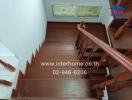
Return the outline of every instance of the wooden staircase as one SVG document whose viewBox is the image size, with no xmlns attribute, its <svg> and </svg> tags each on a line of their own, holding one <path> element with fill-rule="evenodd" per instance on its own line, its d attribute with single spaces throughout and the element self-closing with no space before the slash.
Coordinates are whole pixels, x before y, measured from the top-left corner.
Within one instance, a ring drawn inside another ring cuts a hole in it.
<svg viewBox="0 0 132 100">
<path fill-rule="evenodd" d="M 27 63 L 27 68 L 25 76 L 21 78 L 22 79 L 18 82 L 17 95 L 11 99 L 16 100 L 28 100 L 32 99 L 39 100 L 75 100 L 92 100 L 103 99 L 106 95 L 108 90 L 109 94 L 127 87 L 131 87 L 131 65 L 132 67 L 131 59 L 126 57 L 132 53 L 131 50 L 125 49 L 119 49 L 110 47 L 108 41 L 106 34 L 106 29 L 105 31 L 104 25 L 95 23 L 96 24 L 87 24 L 81 23 L 77 25 L 77 23 L 64 23 L 66 24 L 60 23 L 48 23 L 48 28 L 47 32 L 46 41 L 42 45 L 39 50 L 36 51 L 36 55 L 32 57 L 31 64 Z M 67 65 L 55 65 L 55 63 L 60 61 L 64 62 L 68 61 L 71 62 L 83 62 L 84 66 L 75 65 L 77 66 Z M 85 62 L 96 62 L 96 64 L 91 66 L 89 65 L 85 65 Z M 116 70 L 115 68 L 122 68 L 122 71 Z M 47 62 L 52 64 L 47 66 Z M 115 73 L 113 75 L 113 69 L 114 69 Z M 125 82 L 121 85 L 120 82 Z M 79 29 L 77 31 L 75 26 Z M 87 31 L 93 32 L 92 34 Z M 115 84 L 120 84 L 119 86 Z M 78 71 L 75 73 L 73 72 Z"/>
<path fill-rule="evenodd" d="M 18 93 L 17 97 L 11 99 L 13 99 L 13 100 L 17 99 L 21 100 L 27 100 L 33 99 L 38 100 L 42 99 L 43 100 L 73 100 L 96 100 L 102 98 L 103 94 L 103 92 L 97 91 L 95 94 L 92 89 L 93 84 L 105 81 L 107 79 L 106 74 L 105 65 L 99 65 L 103 67 L 100 67 L 97 72 L 97 70 L 95 70 L 89 73 L 89 71 L 88 67 L 91 69 L 92 68 L 88 66 L 46 66 L 41 64 L 43 62 L 69 61 L 71 62 L 75 61 L 77 62 L 81 61 L 80 58 L 79 50 L 77 50 L 75 44 L 78 34 L 78 30 L 75 30 L 75 26 L 77 26 L 77 24 L 68 24 L 68 27 L 65 27 L 66 25 L 62 23 L 55 23 L 56 25 L 55 27 L 53 23 L 49 23 L 47 33 L 46 40 L 42 45 L 39 51 L 38 52 L 36 57 L 33 57 L 31 65 L 27 67 L 26 74 L 23 79 L 20 80 L 19 88 L 18 89 Z M 93 34 L 101 39 L 105 42 L 108 43 L 105 30 L 104 25 L 94 23 L 96 24 L 88 24 L 88 29 L 92 32 L 95 27 L 98 29 L 93 31 L 97 34 Z M 64 73 L 54 75 L 53 72 L 55 70 L 62 72 L 60 71 L 70 71 L 74 72 L 75 71 L 82 71 L 87 73 L 85 74 L 77 74 L 73 73 L 69 74 L 64 74 Z M 98 62 L 101 57 L 100 51 L 102 53 L 103 51 L 98 50 L 98 52 L 95 52 L 93 56 L 91 56 L 90 60 L 98 59 Z M 56 26 L 59 26 L 59 28 L 56 28 Z M 89 53 L 89 51 L 86 52 Z M 85 58 L 84 61 L 86 61 Z"/>
<path fill-rule="evenodd" d="M 112 5 L 116 5 L 123 6 L 125 8 L 125 12 L 123 17 L 114 17 L 114 19 L 111 23 L 109 27 L 109 36 L 111 41 L 112 47 L 119 51 L 126 56 L 131 59 L 132 59 L 132 47 L 131 42 L 132 38 L 132 12 L 132 1 L 130 0 L 109 0 L 112 1 L 111 4 Z M 132 85 L 131 81 L 132 77 L 131 75 L 127 77 L 128 79 L 109 85 L 108 89 L 109 95 L 109 96 L 111 100 L 117 98 L 115 99 L 130 100 L 132 99 L 132 96 L 130 96 L 129 92 L 132 92 L 131 89 Z M 114 66 L 109 69 L 111 69 L 111 73 L 113 77 L 117 76 L 118 75 L 123 72 L 124 72 L 124 75 L 123 74 L 122 76 L 122 80 L 125 75 L 125 68 L 122 68 L 122 66 L 118 64 L 115 60 L 112 60 L 112 66 Z M 126 73 L 127 75 L 127 72 Z"/>
<path fill-rule="evenodd" d="M 104 25 L 97 23 L 88 23 L 86 24 L 83 22 L 79 24 L 77 23 L 48 23 L 47 31 L 46 40 L 40 47 L 40 49 L 36 51 L 36 55 L 33 54 L 31 64 L 27 63 L 27 67 L 26 74 L 20 81 L 17 89 L 18 93 L 14 99 L 31 99 L 35 98 L 35 100 L 40 99 L 50 100 L 50 99 L 54 100 L 58 99 L 65 100 L 69 100 L 73 99 L 78 100 L 85 100 L 102 99 L 105 97 L 106 91 L 110 94 L 123 89 L 131 86 L 131 79 L 132 65 L 131 60 L 132 56 L 132 48 L 130 43 L 131 41 L 131 34 L 132 30 L 131 29 L 132 19 L 129 12 L 130 10 L 128 4 L 125 0 L 121 0 L 118 2 L 114 1 L 114 4 L 121 5 L 127 8 L 125 16 L 121 18 L 114 18 L 108 29 L 108 35 L 104 26 Z M 99 62 L 92 66 L 88 65 L 78 66 L 71 66 L 63 65 L 65 66 L 57 65 L 58 66 L 52 65 L 45 65 L 45 62 L 55 63 L 60 61 L 65 62 L 65 61 L 74 62 Z M 77 71 L 81 72 L 80 71 L 86 74 L 76 74 L 71 72 Z M 111 42 L 112 46 L 109 44 L 108 40 Z M 120 82 L 124 82 L 121 85 Z M 110 37 L 108 38 L 107 35 Z M 62 73 L 63 70 L 63 75 Z M 115 84 L 120 84 L 118 85 Z"/>
</svg>

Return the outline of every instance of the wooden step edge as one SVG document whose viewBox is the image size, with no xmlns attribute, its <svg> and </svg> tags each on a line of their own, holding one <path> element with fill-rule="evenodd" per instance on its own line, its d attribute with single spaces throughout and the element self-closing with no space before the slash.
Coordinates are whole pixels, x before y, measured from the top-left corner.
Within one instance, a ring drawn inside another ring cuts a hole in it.
<svg viewBox="0 0 132 100">
<path fill-rule="evenodd" d="M 77 97 L 79 98 L 73 97 L 75 98 L 71 97 L 73 98 L 69 97 L 62 98 L 56 97 L 16 97 L 18 98 L 13 98 L 9 100 L 99 100 L 93 97 L 84 98 L 80 97 L 81 98 Z"/>
</svg>

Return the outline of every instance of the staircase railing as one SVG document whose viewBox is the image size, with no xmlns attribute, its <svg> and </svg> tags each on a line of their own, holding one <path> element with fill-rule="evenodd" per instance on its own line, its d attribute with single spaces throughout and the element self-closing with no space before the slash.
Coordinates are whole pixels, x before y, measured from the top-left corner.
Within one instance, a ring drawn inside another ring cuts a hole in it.
<svg viewBox="0 0 132 100">
<path fill-rule="evenodd" d="M 12 72 L 16 71 L 15 70 L 15 69 L 12 65 L 7 63 L 4 61 L 0 59 L 0 64 L 1 64 L 7 69 Z"/>
<path fill-rule="evenodd" d="M 0 80 L 0 84 L 2 84 L 10 87 L 11 85 L 12 87 L 12 82 L 5 80 Z"/>
<path fill-rule="evenodd" d="M 81 36 L 82 34 L 85 38 L 89 39 L 95 44 L 102 49 L 105 53 L 105 55 L 108 55 L 109 57 L 114 59 L 118 64 L 123 66 L 126 70 L 126 71 L 121 73 L 116 76 L 114 76 L 114 78 L 110 80 L 108 80 L 104 82 L 97 84 L 93 86 L 93 89 L 101 88 L 105 88 L 104 87 L 118 81 L 123 81 L 127 79 L 128 77 L 132 77 L 132 60 L 115 49 L 111 47 L 107 44 L 98 38 L 93 35 L 89 32 L 86 31 L 85 28 L 82 27 L 82 23 L 81 23 L 77 25 L 78 31 L 79 29 Z"/>
<path fill-rule="evenodd" d="M 132 73 L 132 60 L 130 59 L 126 56 L 122 54 L 118 51 L 111 47 L 107 44 L 93 35 L 82 28 L 80 27 L 80 23 L 77 27 L 79 28 L 77 29 L 83 33 L 81 34 L 83 34 L 88 38 L 91 40 L 102 49 L 111 57 L 115 60 L 130 72 Z"/>
<path fill-rule="evenodd" d="M 11 72 L 14 72 L 16 69 L 10 64 L 9 64 L 4 61 L 0 59 L 0 64 L 2 65 Z M 0 79 L 0 84 L 2 84 L 10 87 L 12 84 L 12 82 L 6 80 Z"/>
<path fill-rule="evenodd" d="M 119 39 L 124 32 L 127 27 L 131 24 L 132 20 L 132 16 L 131 15 L 125 23 L 124 21 L 124 24 L 120 27 L 119 27 L 114 35 L 114 39 Z"/>
</svg>

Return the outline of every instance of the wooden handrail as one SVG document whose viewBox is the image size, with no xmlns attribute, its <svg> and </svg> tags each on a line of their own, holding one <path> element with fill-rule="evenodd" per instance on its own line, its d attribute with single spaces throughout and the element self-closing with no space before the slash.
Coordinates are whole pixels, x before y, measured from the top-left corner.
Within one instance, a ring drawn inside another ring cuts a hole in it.
<svg viewBox="0 0 132 100">
<path fill-rule="evenodd" d="M 12 65 L 7 63 L 0 59 L 0 64 L 1 64 L 10 71 L 13 72 L 15 71 L 15 69 Z"/>
<path fill-rule="evenodd" d="M 5 80 L 0 80 L 0 84 L 2 84 L 10 87 L 11 85 L 12 87 L 12 82 Z"/>
<path fill-rule="evenodd" d="M 127 21 L 120 27 L 118 29 L 114 35 L 114 39 L 117 39 L 115 40 L 119 39 L 124 32 L 127 27 L 128 25 L 129 27 L 129 23 L 130 24 L 132 20 L 132 16 L 130 17 L 129 17 Z"/>
<path fill-rule="evenodd" d="M 78 30 L 82 32 L 82 34 L 83 34 L 98 46 L 102 49 L 111 57 L 115 60 L 121 65 L 125 68 L 130 72 L 132 73 L 132 60 L 127 57 L 126 56 L 122 54 L 118 51 L 111 47 L 107 44 L 93 35 L 92 34 L 88 32 L 84 29 L 80 27 L 80 24 L 77 25 Z"/>
<path fill-rule="evenodd" d="M 123 54 L 126 56 L 128 56 L 132 54 L 132 49 L 128 49 L 128 51 Z M 112 65 L 112 67 L 117 67 L 118 64 L 115 60 Z"/>
</svg>

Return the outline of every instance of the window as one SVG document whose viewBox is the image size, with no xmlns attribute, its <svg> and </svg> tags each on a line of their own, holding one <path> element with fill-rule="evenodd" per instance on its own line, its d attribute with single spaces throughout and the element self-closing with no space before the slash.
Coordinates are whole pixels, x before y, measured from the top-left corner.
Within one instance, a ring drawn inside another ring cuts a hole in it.
<svg viewBox="0 0 132 100">
<path fill-rule="evenodd" d="M 100 6 L 87 6 L 81 5 L 77 6 L 71 5 L 53 5 L 53 15 L 55 16 L 59 16 L 74 17 L 99 17 L 100 12 L 102 7 Z"/>
</svg>

